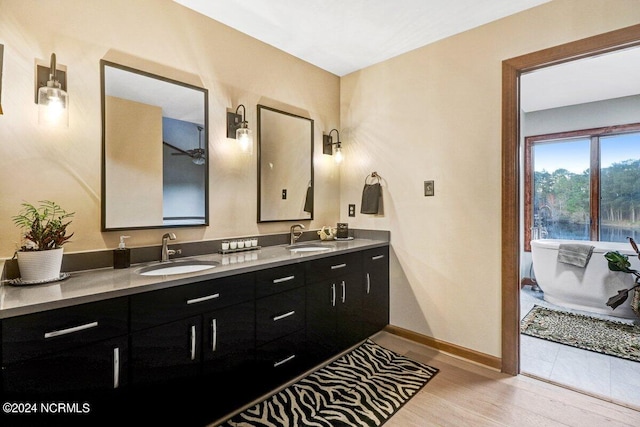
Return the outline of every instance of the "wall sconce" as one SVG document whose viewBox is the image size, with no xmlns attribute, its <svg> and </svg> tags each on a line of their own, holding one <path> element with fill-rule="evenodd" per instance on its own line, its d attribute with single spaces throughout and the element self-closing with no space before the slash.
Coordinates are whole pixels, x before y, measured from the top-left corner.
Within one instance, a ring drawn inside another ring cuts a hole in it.
<svg viewBox="0 0 640 427">
<path fill-rule="evenodd" d="M 335 145 L 335 159 L 336 163 L 342 163 L 343 157 L 341 150 L 341 142 L 339 136 L 339 131 L 336 129 L 332 129 L 328 135 L 323 135 L 323 154 L 333 155 L 334 153 L 333 145 Z M 330 134 L 335 131 L 337 136 L 336 135 L 337 142 L 333 142 L 333 138 Z"/>
<path fill-rule="evenodd" d="M 37 93 L 38 115 L 39 123 L 52 125 L 68 127 L 68 112 L 69 108 L 68 101 L 68 95 L 66 91 L 66 73 L 56 70 L 56 55 L 52 52 L 50 65 L 49 69 L 42 66 L 37 66 L 36 73 Z"/>
<path fill-rule="evenodd" d="M 237 139 L 237 140 L 243 153 L 249 154 L 253 154 L 253 145 L 252 132 L 248 127 L 248 123 L 245 119 L 245 115 L 246 111 L 244 105 L 240 104 L 237 108 L 235 113 L 227 112 L 227 137 L 230 138 Z M 242 106 L 243 111 L 241 116 L 238 112 Z"/>
</svg>

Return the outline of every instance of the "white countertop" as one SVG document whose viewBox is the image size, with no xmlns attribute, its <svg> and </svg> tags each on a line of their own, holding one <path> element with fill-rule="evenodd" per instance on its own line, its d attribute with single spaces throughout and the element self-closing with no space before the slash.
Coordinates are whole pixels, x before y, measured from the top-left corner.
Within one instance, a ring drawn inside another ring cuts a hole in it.
<svg viewBox="0 0 640 427">
<path fill-rule="evenodd" d="M 216 267 L 198 272 L 160 276 L 145 276 L 138 273 L 139 268 L 158 263 L 155 262 L 131 265 L 129 269 L 119 269 L 107 268 L 70 272 L 70 277 L 61 281 L 45 284 L 19 286 L 7 284 L 0 285 L 0 319 L 42 311 L 123 296 L 205 280 L 322 258 L 333 255 L 389 245 L 388 241 L 364 239 L 356 239 L 348 241 L 324 241 L 300 242 L 301 245 L 308 243 L 320 244 L 329 246 L 333 249 L 319 252 L 291 252 L 283 245 L 265 247 L 255 250 L 239 252 L 231 254 L 211 254 L 173 259 L 177 261 L 191 260 L 206 261 L 214 261 L 220 263 Z"/>
</svg>

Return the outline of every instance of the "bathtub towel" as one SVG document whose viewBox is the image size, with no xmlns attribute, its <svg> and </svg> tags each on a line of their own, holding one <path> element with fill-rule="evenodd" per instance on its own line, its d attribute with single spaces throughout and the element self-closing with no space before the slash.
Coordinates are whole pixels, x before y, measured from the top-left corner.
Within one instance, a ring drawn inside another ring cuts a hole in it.
<svg viewBox="0 0 640 427">
<path fill-rule="evenodd" d="M 560 244 L 557 258 L 558 262 L 574 265 L 582 268 L 586 267 L 593 252 L 594 246 L 582 244 Z"/>
</svg>

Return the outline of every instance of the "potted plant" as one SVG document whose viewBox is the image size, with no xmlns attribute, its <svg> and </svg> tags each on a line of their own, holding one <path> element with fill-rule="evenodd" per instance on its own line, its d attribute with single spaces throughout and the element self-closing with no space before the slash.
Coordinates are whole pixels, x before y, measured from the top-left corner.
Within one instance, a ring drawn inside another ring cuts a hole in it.
<svg viewBox="0 0 640 427">
<path fill-rule="evenodd" d="M 628 299 L 629 293 L 633 291 L 634 293 L 633 299 L 631 303 L 633 312 L 640 317 L 640 272 L 634 269 L 630 269 L 631 265 L 628 260 L 628 256 L 612 250 L 604 255 L 608 262 L 609 270 L 623 272 L 631 274 L 635 276 L 635 285 L 628 289 L 619 290 L 617 295 L 610 297 L 606 305 L 614 309 L 623 303 Z M 629 237 L 630 244 L 640 259 L 640 251 L 636 243 L 633 238 Z"/>
<path fill-rule="evenodd" d="M 68 213 L 57 204 L 51 201 L 45 200 L 38 202 L 38 206 L 28 203 L 22 203 L 20 213 L 12 218 L 15 224 L 22 229 L 24 238 L 27 242 L 16 252 L 21 278 L 25 282 L 47 281 L 59 278 L 62 264 L 63 246 L 74 234 L 67 235 L 67 228 L 71 221 L 67 220 L 75 214 Z"/>
</svg>

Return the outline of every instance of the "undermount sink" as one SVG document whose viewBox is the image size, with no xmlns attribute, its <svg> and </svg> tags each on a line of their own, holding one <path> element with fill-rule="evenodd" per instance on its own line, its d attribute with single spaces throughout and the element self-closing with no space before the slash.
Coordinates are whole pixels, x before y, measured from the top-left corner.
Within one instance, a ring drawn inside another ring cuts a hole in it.
<svg viewBox="0 0 640 427">
<path fill-rule="evenodd" d="M 154 276 L 171 275 L 189 273 L 201 271 L 216 267 L 220 263 L 213 261 L 169 261 L 144 267 L 137 271 L 138 274 L 148 276 Z"/>
<path fill-rule="evenodd" d="M 320 244 L 298 244 L 294 245 L 290 245 L 286 247 L 289 251 L 294 252 L 305 252 L 326 251 L 333 250 L 334 248 L 333 246 L 329 246 Z"/>
</svg>

